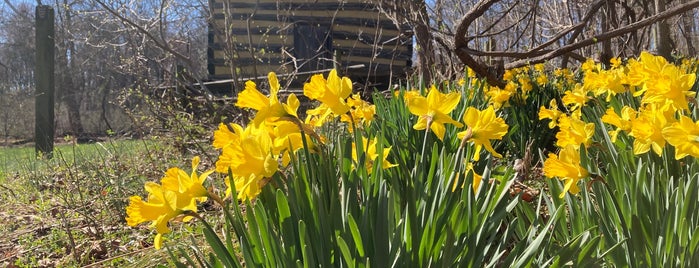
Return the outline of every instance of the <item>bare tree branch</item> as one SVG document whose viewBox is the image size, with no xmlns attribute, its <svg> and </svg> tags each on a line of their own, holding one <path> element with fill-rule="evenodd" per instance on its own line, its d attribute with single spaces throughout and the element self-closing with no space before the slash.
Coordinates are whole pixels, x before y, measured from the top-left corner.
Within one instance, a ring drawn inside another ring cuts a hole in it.
<svg viewBox="0 0 699 268">
<path fill-rule="evenodd" d="M 14 6 L 9 0 L 4 0 L 4 1 L 13 12 L 17 14 L 21 14 Z M 40 6 L 40 3 L 39 4 Z"/>
<path fill-rule="evenodd" d="M 577 50 L 604 41 L 630 33 L 693 9 L 699 7 L 699 0 L 687 1 L 653 15 L 618 28 L 606 31 L 594 36 L 580 41 L 575 41 L 578 37 L 590 23 L 595 15 L 608 0 L 598 0 L 589 5 L 584 15 L 579 22 L 558 32 L 549 39 L 539 45 L 524 51 L 484 51 L 470 48 L 469 44 L 473 39 L 486 37 L 485 31 L 476 36 L 467 36 L 469 28 L 474 21 L 482 16 L 495 4 L 502 1 L 498 0 L 481 0 L 463 16 L 458 24 L 454 41 L 454 52 L 463 63 L 471 68 L 480 76 L 486 78 L 491 85 L 500 87 L 504 86 L 504 81 L 491 71 L 493 67 L 472 58 L 476 56 L 502 57 L 520 59 L 503 66 L 507 69 L 515 68 L 546 61 L 561 56 L 570 56 L 578 59 L 583 56 L 572 53 Z M 560 42 L 563 37 L 567 40 L 563 46 L 555 47 L 556 43 Z M 536 43 L 536 36 L 532 34 L 530 42 L 532 46 Z"/>
<path fill-rule="evenodd" d="M 469 53 L 467 49 L 468 47 L 468 41 L 465 37 L 472 22 L 477 18 L 481 16 L 494 4 L 500 0 L 479 1 L 471 10 L 464 15 L 456 30 L 454 49 L 457 56 L 461 61 L 472 69 L 479 75 L 486 78 L 489 84 L 500 87 L 504 87 L 505 83 L 501 79 L 497 78 L 493 75 L 489 74 L 488 67 L 483 64 L 476 61 Z"/>
<path fill-rule="evenodd" d="M 184 55 L 171 48 L 168 44 L 158 39 L 146 29 L 132 21 L 126 18 L 117 12 L 100 0 L 94 0 L 101 6 L 111 14 L 118 18 L 122 23 L 129 25 L 135 28 L 140 32 L 145 35 L 154 42 L 156 46 L 170 53 L 179 59 L 187 63 L 187 65 L 191 65 L 191 59 Z"/>
<path fill-rule="evenodd" d="M 624 27 L 618 28 L 572 44 L 564 46 L 543 55 L 525 60 L 516 61 L 506 65 L 505 68 L 514 68 L 524 66 L 533 63 L 538 63 L 560 56 L 586 46 L 592 45 L 596 43 L 629 33 L 650 25 L 654 23 L 677 15 L 692 9 L 699 7 L 699 0 L 695 0 L 666 10 L 666 11 L 646 18 L 637 22 L 628 25 Z"/>
</svg>

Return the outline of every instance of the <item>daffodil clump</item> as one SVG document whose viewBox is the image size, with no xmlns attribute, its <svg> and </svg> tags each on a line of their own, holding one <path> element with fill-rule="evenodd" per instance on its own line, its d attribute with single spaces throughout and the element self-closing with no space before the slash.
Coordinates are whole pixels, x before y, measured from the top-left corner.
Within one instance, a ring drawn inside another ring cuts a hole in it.
<svg viewBox="0 0 699 268">
<path fill-rule="evenodd" d="M 570 90 L 565 91 L 561 100 L 565 111 L 561 111 L 556 101 L 552 100 L 548 107 L 542 106 L 539 112 L 539 120 L 549 120 L 549 128 L 559 127 L 556 145 L 561 148 L 558 155 L 550 153 L 544 164 L 544 174 L 548 177 L 556 177 L 565 181 L 565 190 L 574 194 L 580 192 L 576 182 L 590 175 L 588 171 L 580 165 L 580 151 L 590 147 L 595 130 L 595 118 L 584 119 L 582 114 L 584 109 L 590 106 L 591 100 L 619 104 L 631 99 L 624 106 L 612 105 L 606 109 L 600 120 L 609 126 L 608 134 L 612 142 L 617 142 L 620 135 L 624 134 L 626 140 L 631 141 L 634 155 L 642 155 L 651 151 L 658 156 L 663 156 L 668 143 L 674 148 L 674 158 L 678 160 L 688 156 L 699 157 L 699 124 L 688 116 L 692 114 L 689 103 L 696 101 L 696 91 L 692 90 L 696 79 L 695 71 L 672 64 L 662 57 L 643 52 L 638 59 L 629 59 L 625 65 L 617 58 L 611 59 L 611 68 L 605 69 L 589 59 L 582 67 L 584 79 Z"/>
<path fill-rule="evenodd" d="M 140 196 L 133 196 L 129 198 L 130 203 L 126 209 L 127 215 L 126 221 L 129 226 L 136 226 L 145 222 L 151 222 L 150 227 L 154 228 L 157 233 L 154 243 L 156 249 L 160 249 L 162 245 L 163 235 L 172 232 L 168 226 L 169 221 L 176 220 L 186 222 L 192 219 L 190 212 L 197 213 L 197 204 L 206 201 L 209 195 L 208 191 L 204 188 L 203 184 L 206 179 L 213 171 L 207 171 L 197 176 L 196 170 L 200 161 L 199 157 L 192 158 L 192 170 L 190 175 L 178 168 L 171 168 L 166 172 L 164 177 L 160 180 L 160 184 L 153 182 L 146 182 L 145 189 L 148 194 L 147 200 L 143 200 Z"/>
<path fill-rule="evenodd" d="M 574 74 L 568 69 L 556 69 L 552 74 L 546 71 L 544 63 L 540 63 L 535 65 L 506 70 L 502 78 L 506 83 L 504 88 L 490 86 L 486 87 L 484 92 L 489 102 L 496 110 L 514 105 L 521 105 L 526 104 L 533 91 L 540 91 L 549 86 L 555 88 L 565 88 L 576 83 L 574 78 Z"/>
<path fill-rule="evenodd" d="M 285 103 L 280 102 L 278 95 L 280 87 L 276 74 L 270 72 L 268 79 L 270 90 L 269 96 L 263 95 L 252 81 L 246 82 L 245 88 L 239 95 L 236 106 L 250 109 L 256 112 L 251 123 L 244 127 L 235 123 L 221 124 L 214 134 L 213 146 L 222 151 L 216 165 L 216 171 L 225 174 L 231 173 L 237 192 L 236 197 L 240 200 L 254 199 L 275 173 L 289 165 L 292 154 L 304 147 L 304 141 L 310 150 L 323 144 L 322 138 L 315 133 L 315 129 L 338 117 L 347 124 L 350 131 L 356 127 L 363 127 L 371 123 L 375 113 L 374 106 L 361 99 L 358 94 L 352 95 L 352 84 L 348 77 L 339 77 L 333 69 L 326 79 L 322 74 L 312 76 L 310 82 L 304 85 L 304 95 L 312 100 L 317 100 L 321 103 L 315 108 L 307 111 L 308 116 L 303 121 L 298 118 L 297 111 L 300 105 L 298 98 L 293 93 L 288 96 Z M 226 196 L 232 194 L 230 184 L 226 191 Z M 384 159 L 390 149 L 390 147 L 384 151 Z M 306 135 L 315 136 L 314 140 Z M 374 148 L 367 149 L 375 152 Z M 392 165 L 385 165 L 386 169 Z"/>
<path fill-rule="evenodd" d="M 495 157 L 501 158 L 503 156 L 496 152 L 492 145 L 491 140 L 501 140 L 508 130 L 508 126 L 502 118 L 497 117 L 494 106 L 490 105 L 482 111 L 474 107 L 468 107 L 463 115 L 463 124 L 455 120 L 451 117 L 451 113 L 455 110 L 462 98 L 462 94 L 458 92 L 443 93 L 438 90 L 435 85 L 431 85 L 426 97 L 421 95 L 419 91 L 413 90 L 404 93 L 403 98 L 411 114 L 417 116 L 417 121 L 413 126 L 413 130 L 430 130 L 441 141 L 443 142 L 447 124 L 452 125 L 457 128 L 461 128 L 466 126 L 466 129 L 457 133 L 457 137 L 462 143 L 462 147 L 466 144 L 473 144 L 474 146 L 472 161 L 479 161 L 481 149 L 484 148 Z M 478 188 L 481 176 L 476 173 L 473 169 L 473 165 L 468 159 L 465 173 L 472 172 L 474 180 L 473 181 L 474 190 Z"/>
<path fill-rule="evenodd" d="M 157 233 L 155 243 L 156 249 L 162 246 L 162 235 L 170 232 L 168 222 L 174 219 L 188 222 L 197 211 L 197 203 L 204 201 L 213 194 L 204 188 L 203 183 L 213 171 L 223 174 L 226 187 L 224 199 L 234 196 L 238 201 L 255 200 L 274 175 L 288 166 L 294 153 L 306 146 L 311 151 L 322 145 L 323 139 L 314 130 L 335 119 L 345 122 L 350 132 L 356 128 L 364 129 L 374 120 L 375 106 L 359 98 L 359 94 L 352 94 L 352 82 L 346 77 L 339 77 L 334 69 L 326 78 L 321 74 L 312 76 L 310 82 L 304 86 L 304 93 L 308 98 L 321 102 L 316 108 L 307 111 L 308 115 L 305 120 L 299 119 L 297 112 L 300 105 L 298 98 L 292 92 L 283 103 L 279 98 L 280 83 L 274 72 L 268 74 L 269 92 L 268 96 L 259 91 L 256 84 L 248 80 L 235 105 L 255 112 L 249 123 L 244 126 L 236 123 L 221 123 L 214 132 L 212 146 L 221 151 L 214 169 L 197 176 L 195 172 L 200 160 L 196 156 L 192 161 L 192 173 L 190 177 L 176 167 L 169 170 L 161 181 L 162 185 L 152 182 L 146 183 L 145 188 L 148 193 L 147 202 L 138 196 L 130 197 L 130 204 L 127 208 L 127 222 L 131 227 L 150 220 Z M 376 137 L 370 141 L 362 136 L 364 153 L 368 156 L 364 166 L 371 173 L 374 161 L 381 161 L 383 169 L 397 166 L 387 160 L 391 147 L 385 146 L 381 153 L 377 153 L 378 146 Z M 352 157 L 357 162 L 357 153 L 353 146 Z M 220 198 L 213 196 L 220 202 Z"/>
<path fill-rule="evenodd" d="M 246 266 L 282 267 L 287 265 L 323 267 L 420 267 L 443 266 L 455 267 L 494 266 L 511 263 L 521 266 L 553 266 L 565 263 L 574 266 L 623 266 L 633 262 L 638 267 L 689 264 L 695 259 L 689 256 L 699 248 L 699 210 L 695 200 L 699 193 L 699 123 L 696 119 L 697 61 L 685 61 L 679 66 L 645 52 L 637 58 L 625 60 L 614 58 L 606 68 L 589 59 L 576 71 L 561 69 L 549 71 L 543 63 L 504 72 L 505 87 L 492 87 L 467 68 L 462 80 L 441 82 L 426 86 L 400 88 L 388 97 L 376 93 L 370 103 L 353 90 L 351 78 L 339 76 L 337 70 L 311 76 L 302 91 L 312 106 L 304 112 L 298 96 L 284 93 L 275 73 L 267 74 L 268 89 L 260 89 L 256 83 L 249 80 L 237 96 L 236 107 L 253 112 L 247 123 L 220 123 L 213 132 L 212 146 L 219 152 L 210 169 L 198 175 L 199 157 L 193 157 L 191 173 L 172 167 L 159 182 L 146 182 L 147 197 L 133 196 L 127 209 L 127 224 L 133 227 L 146 222 L 156 232 L 155 245 L 160 249 L 172 223 L 196 220 L 204 225 L 203 233 L 213 255 L 198 250 L 185 266 L 239 267 Z M 210 199 L 223 209 L 224 224 L 208 225 L 209 215 L 201 215 L 197 205 Z M 653 221 L 663 217 L 661 225 Z"/>
<path fill-rule="evenodd" d="M 461 94 L 457 92 L 441 93 L 433 84 L 430 88 L 426 97 L 422 96 L 418 91 L 409 91 L 404 94 L 404 100 L 411 114 L 417 116 L 417 122 L 413 125 L 413 129 L 418 130 L 431 130 L 439 140 L 443 140 L 447 123 L 461 129 L 464 125 L 468 128 L 458 133 L 457 137 L 461 140 L 472 141 L 475 145 L 475 151 L 474 160 L 478 162 L 480 155 L 480 150 L 484 147 L 489 152 L 498 157 L 503 157 L 493 149 L 490 140 L 500 140 L 507 132 L 508 127 L 502 118 L 498 118 L 495 113 L 495 109 L 492 105 L 482 111 L 472 107 L 468 107 L 463 116 L 463 124 L 453 119 L 450 114 L 454 111 L 461 99 Z"/>
</svg>

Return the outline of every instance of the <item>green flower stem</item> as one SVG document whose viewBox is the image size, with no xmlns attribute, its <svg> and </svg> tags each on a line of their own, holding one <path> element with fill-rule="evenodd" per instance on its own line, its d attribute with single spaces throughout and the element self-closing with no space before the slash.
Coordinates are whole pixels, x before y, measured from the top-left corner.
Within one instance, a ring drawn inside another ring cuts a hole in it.
<svg viewBox="0 0 699 268">
<path fill-rule="evenodd" d="M 432 119 L 430 116 L 427 120 L 427 122 L 425 130 L 425 135 L 423 139 L 422 149 L 421 150 L 420 159 L 419 163 L 422 164 L 424 160 L 425 151 L 426 149 L 426 145 L 428 140 L 428 136 L 432 121 Z"/>
<path fill-rule="evenodd" d="M 215 193 L 213 187 L 211 187 L 207 189 L 207 193 L 208 197 L 218 204 L 223 208 L 225 208 L 225 203 L 222 198 Z"/>
</svg>

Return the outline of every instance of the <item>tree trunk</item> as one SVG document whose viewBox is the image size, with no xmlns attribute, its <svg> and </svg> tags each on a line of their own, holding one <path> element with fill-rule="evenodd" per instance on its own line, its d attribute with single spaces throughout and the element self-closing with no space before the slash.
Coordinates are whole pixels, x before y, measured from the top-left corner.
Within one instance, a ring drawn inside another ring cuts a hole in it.
<svg viewBox="0 0 699 268">
<path fill-rule="evenodd" d="M 670 33 L 670 28 L 666 20 L 660 20 L 656 25 L 655 33 L 655 37 L 657 52 L 660 56 L 662 56 L 668 60 L 672 60 L 672 53 L 673 47 L 671 38 Z M 666 11 L 666 0 L 654 0 L 656 14 Z"/>
<path fill-rule="evenodd" d="M 693 44 L 694 32 L 696 20 L 694 16 L 695 11 L 693 9 L 687 11 L 681 18 L 683 25 L 685 42 L 686 40 L 687 49 L 685 52 L 687 56 L 695 56 L 697 52 Z M 681 0 L 683 4 L 687 2 L 687 0 Z"/>
<path fill-rule="evenodd" d="M 607 32 L 611 29 L 616 28 L 613 21 L 616 17 L 616 8 L 613 0 L 606 0 L 605 11 L 602 17 L 602 31 Z M 611 64 L 610 63 L 612 57 L 614 57 L 612 49 L 612 38 L 607 40 L 602 41 L 602 52 L 600 55 L 600 61 L 606 68 L 610 68 Z"/>
<path fill-rule="evenodd" d="M 81 118 L 80 108 L 81 104 L 80 97 L 82 85 L 77 86 L 74 80 L 73 76 L 79 68 L 76 64 L 74 59 L 71 58 L 70 55 L 77 55 L 74 42 L 71 35 L 66 32 L 64 38 L 64 63 L 63 74 L 64 80 L 62 84 L 62 99 L 65 104 L 68 111 L 68 117 L 71 133 L 79 140 L 83 140 L 85 133 Z M 65 19 L 63 27 L 64 32 L 72 28 L 72 15 L 70 10 L 65 10 Z M 65 0 L 64 1 L 64 6 L 68 7 L 69 3 Z"/>
<path fill-rule="evenodd" d="M 80 107 L 81 106 L 79 101 L 77 101 L 75 92 L 70 92 L 74 90 L 69 90 L 63 100 L 65 102 L 68 112 L 68 116 L 70 127 L 72 134 L 76 136 L 78 139 L 82 139 L 85 134 L 81 118 Z"/>
<path fill-rule="evenodd" d="M 425 1 L 417 1 L 411 1 L 413 7 L 412 9 L 416 17 L 413 21 L 417 47 L 416 52 L 417 50 L 418 72 L 423 78 L 426 83 L 431 83 L 434 59 L 434 55 L 433 38 L 430 32 L 429 22 L 429 18 Z"/>
</svg>

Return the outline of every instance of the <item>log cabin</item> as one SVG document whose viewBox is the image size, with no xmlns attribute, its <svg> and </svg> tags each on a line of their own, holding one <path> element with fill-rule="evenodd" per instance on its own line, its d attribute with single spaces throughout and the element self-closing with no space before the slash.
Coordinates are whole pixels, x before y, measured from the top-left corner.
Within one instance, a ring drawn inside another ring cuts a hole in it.
<svg viewBox="0 0 699 268">
<path fill-rule="evenodd" d="M 264 81 L 268 72 L 276 72 L 287 88 L 299 90 L 312 73 L 325 72 L 335 67 L 341 75 L 348 76 L 365 91 L 386 88 L 398 78 L 405 76 L 411 66 L 413 40 L 410 26 L 400 25 L 382 13 L 377 5 L 365 0 L 209 0 L 213 19 L 209 26 L 208 70 L 211 81 L 232 81 L 226 85 L 234 85 L 233 92 L 246 80 Z"/>
</svg>

